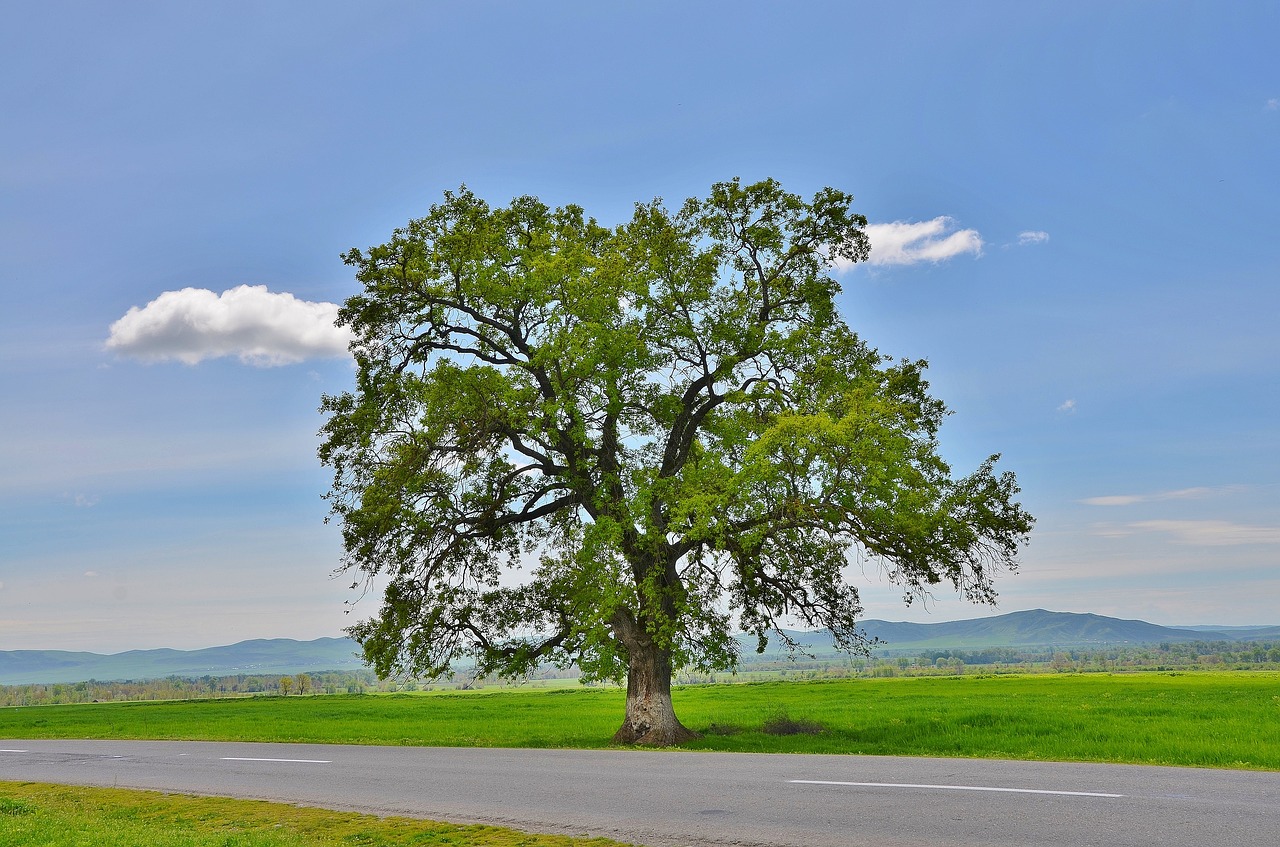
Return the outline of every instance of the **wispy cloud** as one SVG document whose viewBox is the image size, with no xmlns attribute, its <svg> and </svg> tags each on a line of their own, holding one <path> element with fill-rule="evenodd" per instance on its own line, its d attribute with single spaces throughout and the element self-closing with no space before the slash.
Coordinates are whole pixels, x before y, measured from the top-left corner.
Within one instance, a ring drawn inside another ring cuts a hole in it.
<svg viewBox="0 0 1280 847">
<path fill-rule="evenodd" d="M 1077 401 L 1074 399 L 1068 399 L 1057 407 L 1057 411 L 1064 414 L 1074 414 L 1077 410 Z"/>
<path fill-rule="evenodd" d="M 1087 498 L 1077 501 L 1083 504 L 1097 506 L 1126 506 L 1140 503 L 1195 499 L 1200 499 L 1232 493 L 1242 490 L 1243 486 L 1219 486 L 1217 487 L 1197 487 L 1141 494 L 1108 495 Z"/>
<path fill-rule="evenodd" d="M 1265 108 L 1269 111 L 1275 111 L 1280 110 L 1280 98 L 1272 98 L 1267 101 Z"/>
<path fill-rule="evenodd" d="M 868 224 L 865 229 L 872 248 L 866 264 L 878 266 L 911 265 L 926 262 L 935 263 L 966 255 L 981 256 L 984 241 L 975 229 L 955 229 L 955 220 L 946 216 L 940 216 L 928 221 L 916 222 L 895 221 L 890 223 Z M 842 272 L 852 267 L 852 263 L 837 260 L 836 269 Z"/>
<path fill-rule="evenodd" d="M 1048 232 L 1038 231 L 1024 231 L 1019 233 L 1017 245 L 1022 246 L 1045 243 L 1051 239 Z"/>
<path fill-rule="evenodd" d="M 352 334 L 334 325 L 339 307 L 334 303 L 301 301 L 289 293 L 270 293 L 265 286 L 241 285 L 218 294 L 206 289 L 189 288 L 165 292 L 141 308 L 133 307 L 111 326 L 106 348 L 130 357 L 152 362 L 177 360 L 192 366 L 206 359 L 233 356 L 247 364 L 266 367 L 290 364 L 310 359 L 344 356 Z"/>
<path fill-rule="evenodd" d="M 1146 501 L 1148 498 L 1141 495 L 1110 495 L 1087 498 L 1079 501 L 1083 504 L 1097 506 L 1127 506 Z"/>
<path fill-rule="evenodd" d="M 1144 533 L 1155 533 L 1169 535 L 1174 543 L 1190 546 L 1280 545 L 1280 527 L 1249 525 L 1217 520 L 1152 520 L 1131 523 L 1116 527 L 1100 528 L 1099 534 L 1116 537 Z"/>
</svg>

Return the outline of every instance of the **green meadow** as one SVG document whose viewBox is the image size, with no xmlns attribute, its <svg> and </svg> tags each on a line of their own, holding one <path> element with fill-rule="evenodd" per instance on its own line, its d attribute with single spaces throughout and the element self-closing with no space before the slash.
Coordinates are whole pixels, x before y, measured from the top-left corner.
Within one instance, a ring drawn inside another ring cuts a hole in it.
<svg viewBox="0 0 1280 847">
<path fill-rule="evenodd" d="M 620 847 L 617 841 L 530 834 L 490 826 L 462 825 L 330 811 L 263 802 L 99 788 L 86 788 L 30 783 L 0 782 L 0 847 L 35 844 L 44 847 L 312 847 L 366 845 L 390 847 L 423 847 L 427 845 L 481 847 Z"/>
<path fill-rule="evenodd" d="M 675 691 L 676 709 L 684 723 L 704 734 L 685 748 L 700 750 L 965 757 L 1108 762 L 1280 770 L 1280 672 L 1209 672 L 930 677 L 682 686 Z M 112 738 L 337 743 L 392 745 L 605 748 L 622 718 L 624 693 L 612 688 L 510 689 L 451 693 L 282 697 L 0 708 L 0 738 Z"/>
</svg>

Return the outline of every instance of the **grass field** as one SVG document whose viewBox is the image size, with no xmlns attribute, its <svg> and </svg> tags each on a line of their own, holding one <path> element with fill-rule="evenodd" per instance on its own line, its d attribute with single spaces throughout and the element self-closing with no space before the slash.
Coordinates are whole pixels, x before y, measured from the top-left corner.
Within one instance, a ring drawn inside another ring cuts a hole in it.
<svg viewBox="0 0 1280 847">
<path fill-rule="evenodd" d="M 29 783 L 0 782 L 0 847 L 39 845 L 46 847 L 309 847 L 375 845 L 398 847 L 430 845 L 467 845 L 471 847 L 619 847 L 615 841 L 548 835 L 533 835 L 490 826 L 460 825 L 319 810 L 266 802 L 195 797 L 113 789 L 72 787 Z"/>
<path fill-rule="evenodd" d="M 1280 673 L 1225 673 L 936 677 L 692 686 L 676 689 L 676 710 L 687 725 L 705 734 L 687 749 L 731 751 L 845 753 L 1112 762 L 1280 770 Z M 615 689 L 552 689 L 421 695 L 284 697 L 0 708 L 0 738 L 123 738 L 464 746 L 605 747 L 622 718 L 623 693 Z"/>
</svg>

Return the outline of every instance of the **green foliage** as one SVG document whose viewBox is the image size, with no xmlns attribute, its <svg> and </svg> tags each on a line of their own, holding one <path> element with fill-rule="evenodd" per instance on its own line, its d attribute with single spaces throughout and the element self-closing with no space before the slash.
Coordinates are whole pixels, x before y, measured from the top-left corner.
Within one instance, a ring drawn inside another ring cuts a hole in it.
<svg viewBox="0 0 1280 847">
<path fill-rule="evenodd" d="M 806 201 L 768 180 L 746 186 L 733 179 L 673 212 L 657 201 L 638 205 L 630 222 L 607 229 L 573 205 L 553 210 L 531 196 L 494 209 L 463 187 L 379 246 L 346 254 L 365 290 L 345 303 L 339 321 L 355 331 L 356 391 L 324 398 L 321 458 L 335 473 L 329 501 L 344 533 L 344 568 L 363 579 L 387 579 L 381 610 L 349 630 L 379 673 L 434 678 L 474 655 L 480 674 L 526 675 L 541 662 L 577 663 L 587 679 L 620 679 L 640 652 L 655 658 L 653 668 L 729 669 L 739 658 L 734 628 L 753 633 L 762 648 L 787 619 L 830 630 L 841 648 L 858 649 L 859 594 L 842 576 L 852 554 L 879 561 L 910 598 L 946 581 L 973 601 L 992 601 L 994 574 L 1012 568 L 1033 521 L 1016 502 L 1014 475 L 994 472 L 995 456 L 958 479 L 937 451 L 937 430 L 947 409 L 928 394 L 923 362 L 889 360 L 860 340 L 837 313 L 831 263 L 867 258 L 866 219 L 850 211 L 850 196 L 825 188 Z"/>
</svg>

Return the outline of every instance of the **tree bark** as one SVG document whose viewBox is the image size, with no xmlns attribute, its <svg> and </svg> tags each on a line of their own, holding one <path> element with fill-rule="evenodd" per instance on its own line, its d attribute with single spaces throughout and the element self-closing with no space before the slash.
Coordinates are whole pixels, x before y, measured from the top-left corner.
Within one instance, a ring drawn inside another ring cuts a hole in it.
<svg viewBox="0 0 1280 847">
<path fill-rule="evenodd" d="M 670 651 L 660 649 L 648 638 L 627 645 L 629 666 L 625 721 L 612 739 L 615 744 L 659 746 L 670 746 L 701 737 L 697 733 L 685 727 L 675 715 L 671 697 L 672 664 Z"/>
</svg>

